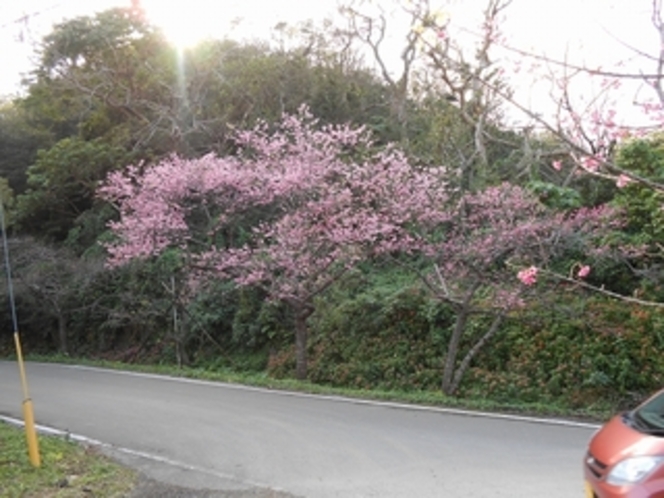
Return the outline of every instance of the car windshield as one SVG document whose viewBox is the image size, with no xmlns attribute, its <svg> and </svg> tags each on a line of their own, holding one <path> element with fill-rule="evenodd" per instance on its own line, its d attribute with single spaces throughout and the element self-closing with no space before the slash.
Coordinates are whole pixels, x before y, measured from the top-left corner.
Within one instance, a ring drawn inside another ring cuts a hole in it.
<svg viewBox="0 0 664 498">
<path fill-rule="evenodd" d="M 635 418 L 645 426 L 646 431 L 654 430 L 656 432 L 664 435 L 664 391 L 649 400 L 634 412 Z"/>
</svg>

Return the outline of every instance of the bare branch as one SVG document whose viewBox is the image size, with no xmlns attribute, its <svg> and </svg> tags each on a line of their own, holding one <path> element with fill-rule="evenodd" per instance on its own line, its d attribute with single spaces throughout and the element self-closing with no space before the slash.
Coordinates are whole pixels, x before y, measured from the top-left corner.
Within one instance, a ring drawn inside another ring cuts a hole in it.
<svg viewBox="0 0 664 498">
<path fill-rule="evenodd" d="M 606 296 L 622 301 L 643 306 L 649 307 L 664 308 L 664 303 L 644 300 L 635 297 L 623 295 L 604 289 L 606 288 L 594 286 L 584 281 L 566 276 L 543 269 L 538 270 L 556 279 L 568 283 L 575 285 L 573 286 L 581 287 Z"/>
</svg>

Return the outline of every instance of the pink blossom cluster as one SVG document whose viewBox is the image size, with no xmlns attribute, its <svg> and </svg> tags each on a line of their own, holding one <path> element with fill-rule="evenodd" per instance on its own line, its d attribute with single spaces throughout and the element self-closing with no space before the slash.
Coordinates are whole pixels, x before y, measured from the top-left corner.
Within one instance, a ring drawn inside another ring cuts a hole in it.
<svg viewBox="0 0 664 498">
<path fill-rule="evenodd" d="M 423 250 L 423 239 L 415 228 L 440 224 L 447 219 L 444 208 L 448 194 L 444 182 L 444 169 L 414 168 L 403 153 L 392 146 L 372 153 L 372 144 L 367 131 L 346 126 L 319 127 L 304 108 L 297 116 L 285 116 L 278 130 L 270 130 L 263 124 L 238 134 L 239 153 L 233 157 L 206 156 L 198 159 L 169 158 L 151 167 L 136 167 L 109 176 L 98 195 L 118 206 L 120 220 L 109 225 L 117 239 L 107 246 L 110 265 L 121 265 L 133 259 L 155 256 L 171 246 L 183 250 L 201 275 L 231 278 L 243 285 L 263 284 L 279 299 L 294 300 L 313 295 L 362 259 L 381 253 L 409 250 Z M 263 220 L 254 226 L 245 245 L 238 245 L 232 235 L 237 225 L 253 218 Z"/>
<path fill-rule="evenodd" d="M 600 157 L 594 156 L 586 156 L 581 159 L 581 163 L 584 169 L 589 172 L 593 173 L 598 172 L 603 161 Z"/>
<path fill-rule="evenodd" d="M 391 146 L 376 152 L 366 131 L 345 126 L 321 127 L 303 110 L 298 116 L 286 116 L 278 129 L 270 130 L 263 124 L 238 134 L 239 154 L 231 157 L 206 156 L 198 159 L 169 158 L 153 166 L 140 166 L 110 175 L 98 194 L 118 207 L 120 220 L 109 225 L 117 239 L 107 245 L 110 264 L 119 265 L 134 259 L 158 255 L 169 247 L 182 250 L 199 280 L 222 278 L 232 279 L 241 285 L 262 285 L 273 299 L 306 303 L 362 260 L 380 255 L 408 252 L 420 254 L 439 270 L 445 292 L 463 294 L 465 289 L 494 288 L 494 306 L 515 306 L 523 289 L 513 281 L 511 261 L 527 262 L 533 266 L 517 276 L 526 286 L 535 284 L 538 267 L 543 267 L 571 241 L 590 240 L 593 233 L 610 228 L 611 212 L 603 209 L 581 210 L 575 213 L 551 213 L 531 193 L 517 185 L 503 184 L 475 193 L 467 193 L 453 200 L 446 186 L 444 168 L 414 168 L 401 151 Z M 243 227 L 242 238 L 236 235 L 239 226 Z"/>
<path fill-rule="evenodd" d="M 632 182 L 632 179 L 628 176 L 624 174 L 620 174 L 617 179 L 616 182 L 616 186 L 619 188 L 623 188 L 627 186 L 628 184 Z"/>
<path fill-rule="evenodd" d="M 537 279 L 538 269 L 537 267 L 532 266 L 522 270 L 518 272 L 517 277 L 523 284 L 527 286 L 531 286 L 537 283 Z"/>
<path fill-rule="evenodd" d="M 584 265 L 579 269 L 577 273 L 577 277 L 582 279 L 587 277 L 590 273 L 591 269 L 589 265 Z"/>
</svg>

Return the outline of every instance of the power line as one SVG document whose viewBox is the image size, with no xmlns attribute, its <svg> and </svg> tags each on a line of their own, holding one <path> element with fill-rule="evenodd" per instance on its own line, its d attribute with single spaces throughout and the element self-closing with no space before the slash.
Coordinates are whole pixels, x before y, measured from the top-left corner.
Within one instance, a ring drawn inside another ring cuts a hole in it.
<svg viewBox="0 0 664 498">
<path fill-rule="evenodd" d="M 31 19 L 39 16 L 45 13 L 60 7 L 62 6 L 62 3 L 58 3 L 45 8 L 25 14 L 11 21 L 6 22 L 0 25 L 0 29 L 4 29 L 14 26 L 12 25 L 26 24 Z"/>
</svg>

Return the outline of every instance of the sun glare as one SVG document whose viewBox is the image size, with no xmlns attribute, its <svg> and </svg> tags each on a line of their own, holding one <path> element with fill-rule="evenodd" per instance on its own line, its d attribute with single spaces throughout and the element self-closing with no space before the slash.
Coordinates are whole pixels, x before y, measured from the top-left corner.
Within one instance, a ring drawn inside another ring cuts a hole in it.
<svg viewBox="0 0 664 498">
<path fill-rule="evenodd" d="M 280 22 L 284 21 L 293 23 L 311 18 L 319 18 L 322 14 L 331 12 L 334 4 L 332 0 L 319 0 L 315 2 L 297 2 L 290 0 L 280 2 L 270 0 L 140 0 L 150 21 L 161 28 L 174 45 L 180 48 L 188 48 L 207 38 L 264 39 L 268 38 L 272 29 Z"/>
<path fill-rule="evenodd" d="M 150 21 L 162 29 L 169 40 L 178 48 L 182 49 L 191 47 L 206 38 L 213 36 L 223 36 L 222 27 L 224 17 L 219 3 L 208 0 L 178 0 L 165 2 L 161 0 L 142 0 L 142 4 Z"/>
</svg>

